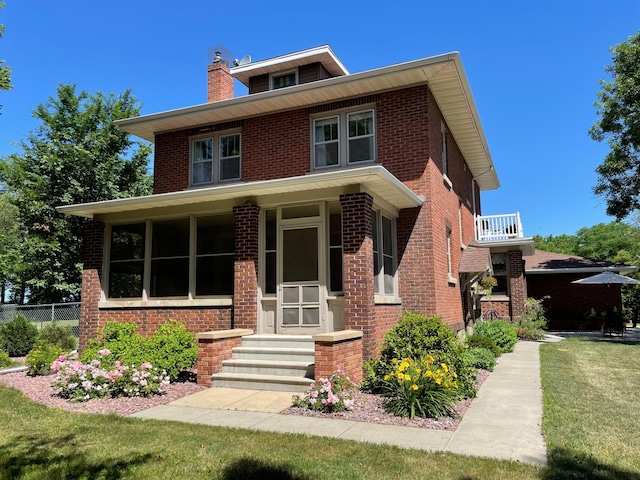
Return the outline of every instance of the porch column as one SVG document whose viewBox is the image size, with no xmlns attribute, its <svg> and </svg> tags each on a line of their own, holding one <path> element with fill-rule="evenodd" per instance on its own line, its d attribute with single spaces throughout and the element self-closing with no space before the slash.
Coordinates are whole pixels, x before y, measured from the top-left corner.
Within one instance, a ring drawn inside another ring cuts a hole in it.
<svg viewBox="0 0 640 480">
<path fill-rule="evenodd" d="M 80 332 L 79 341 L 79 350 L 84 349 L 89 339 L 96 337 L 99 329 L 99 311 L 98 306 L 101 296 L 101 287 L 103 256 L 104 234 L 105 225 L 101 222 L 89 222 L 84 226 L 83 245 L 83 264 L 80 317 L 79 328 Z"/>
<path fill-rule="evenodd" d="M 522 256 L 522 251 L 517 250 L 508 252 L 510 291 L 511 315 L 512 322 L 516 320 L 524 311 L 524 306 L 527 295 L 524 273 L 524 266 Z"/>
<path fill-rule="evenodd" d="M 258 305 L 258 269 L 259 219 L 260 207 L 256 205 L 247 203 L 233 208 L 235 220 L 235 247 L 233 329 L 257 329 Z"/>
<path fill-rule="evenodd" d="M 345 330 L 357 330 L 363 332 L 363 359 L 368 360 L 376 354 L 374 330 L 375 325 L 374 278 L 372 227 L 371 213 L 373 205 L 373 198 L 368 193 L 353 193 L 341 195 L 340 200 L 342 208 L 343 244 L 343 277 Z"/>
</svg>

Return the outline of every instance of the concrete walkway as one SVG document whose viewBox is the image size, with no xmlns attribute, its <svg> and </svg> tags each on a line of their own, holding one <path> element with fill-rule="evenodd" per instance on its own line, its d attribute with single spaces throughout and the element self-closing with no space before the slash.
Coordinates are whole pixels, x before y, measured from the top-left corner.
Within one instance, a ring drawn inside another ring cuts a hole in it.
<svg viewBox="0 0 640 480">
<path fill-rule="evenodd" d="M 290 404 L 292 394 L 287 392 L 272 392 L 218 388 L 212 388 L 167 404 L 156 407 L 131 415 L 138 418 L 168 420 L 217 426 L 245 428 L 284 433 L 297 433 L 330 437 L 431 451 L 445 451 L 465 455 L 480 456 L 545 465 L 547 460 L 546 446 L 541 432 L 542 414 L 542 396 L 540 376 L 539 342 L 518 342 L 513 353 L 501 356 L 494 371 L 484 383 L 455 432 L 341 420 L 278 414 Z M 546 341 L 560 341 L 560 337 L 551 337 Z"/>
</svg>

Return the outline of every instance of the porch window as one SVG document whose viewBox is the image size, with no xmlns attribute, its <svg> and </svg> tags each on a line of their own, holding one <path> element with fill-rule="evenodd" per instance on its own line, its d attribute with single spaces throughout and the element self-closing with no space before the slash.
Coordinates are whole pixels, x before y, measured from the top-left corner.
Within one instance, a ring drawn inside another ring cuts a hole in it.
<svg viewBox="0 0 640 480">
<path fill-rule="evenodd" d="M 336 166 L 347 166 L 362 163 L 375 161 L 375 122 L 374 109 L 355 112 L 342 112 L 336 115 L 313 119 L 313 169 L 319 169 Z"/>
<path fill-rule="evenodd" d="M 112 298 L 134 298 L 142 296 L 144 276 L 144 260 L 146 223 L 138 223 L 127 225 L 116 225 L 112 227 L 110 240 L 111 250 L 109 266 L 109 282 L 108 295 Z"/>
<path fill-rule="evenodd" d="M 342 236 L 342 217 L 340 204 L 333 203 L 329 205 L 329 288 L 330 292 L 343 292 L 343 259 Z"/>
<path fill-rule="evenodd" d="M 394 295 L 396 292 L 396 266 L 395 221 L 378 211 L 372 211 L 372 218 L 373 247 L 374 259 L 374 294 Z"/>
<path fill-rule="evenodd" d="M 494 277 L 497 281 L 497 285 L 492 289 L 492 294 L 503 295 L 508 295 L 507 264 L 506 254 L 493 254 L 491 255 Z"/>
<path fill-rule="evenodd" d="M 105 288 L 108 298 L 177 298 L 191 300 L 199 297 L 228 296 L 233 294 L 235 238 L 233 215 L 228 214 L 153 221 L 131 224 L 111 226 L 108 272 L 108 282 Z"/>
<path fill-rule="evenodd" d="M 201 185 L 241 179 L 241 133 L 235 133 L 196 138 L 191 141 L 191 185 Z"/>
</svg>

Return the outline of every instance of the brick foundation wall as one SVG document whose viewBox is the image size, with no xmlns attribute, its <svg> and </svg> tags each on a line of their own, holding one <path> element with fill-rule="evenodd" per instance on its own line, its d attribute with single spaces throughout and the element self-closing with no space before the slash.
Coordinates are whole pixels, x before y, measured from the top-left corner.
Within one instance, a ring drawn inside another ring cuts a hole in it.
<svg viewBox="0 0 640 480">
<path fill-rule="evenodd" d="M 331 337 L 331 334 L 323 335 L 314 336 L 315 348 L 315 380 L 317 381 L 322 378 L 329 378 L 339 367 L 353 382 L 358 383 L 362 380 L 363 376 L 362 366 L 363 362 L 363 346 L 362 337 L 356 336 L 343 340 L 338 337 L 334 340 L 327 340 L 326 337 Z M 341 334 L 347 334 L 350 332 L 338 332 Z"/>
<path fill-rule="evenodd" d="M 524 306 L 527 295 L 524 273 L 524 267 L 522 251 L 518 250 L 519 251 L 509 251 L 508 253 L 510 290 L 511 310 L 511 317 L 515 322 L 524 311 Z"/>
<path fill-rule="evenodd" d="M 374 356 L 378 356 L 381 348 L 384 342 L 384 336 L 389 330 L 395 326 L 405 310 L 404 305 L 375 305 L 375 326 L 374 335 L 375 349 Z"/>
<path fill-rule="evenodd" d="M 211 376 L 222 371 L 222 362 L 232 358 L 232 349 L 242 345 L 242 336 L 253 334 L 252 330 L 227 330 L 215 332 L 202 332 L 197 335 L 198 347 L 198 359 L 196 364 L 197 376 L 197 384 L 211 387 L 212 381 Z"/>
</svg>

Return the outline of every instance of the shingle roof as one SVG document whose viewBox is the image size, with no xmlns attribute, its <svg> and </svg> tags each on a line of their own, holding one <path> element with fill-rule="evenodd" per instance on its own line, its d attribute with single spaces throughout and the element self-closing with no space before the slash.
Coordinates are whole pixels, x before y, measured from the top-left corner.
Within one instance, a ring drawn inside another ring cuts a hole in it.
<svg viewBox="0 0 640 480">
<path fill-rule="evenodd" d="M 526 258 L 525 269 L 527 273 L 553 273 L 559 271 L 575 270 L 599 272 L 600 271 L 635 271 L 639 267 L 619 265 L 610 262 L 598 261 L 582 257 L 544 251 L 536 249 L 534 255 Z"/>
<path fill-rule="evenodd" d="M 477 273 L 489 271 L 491 264 L 490 249 L 482 246 L 470 244 L 467 248 L 462 251 L 462 253 L 458 269 L 459 273 Z"/>
</svg>

